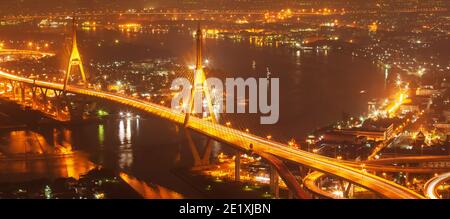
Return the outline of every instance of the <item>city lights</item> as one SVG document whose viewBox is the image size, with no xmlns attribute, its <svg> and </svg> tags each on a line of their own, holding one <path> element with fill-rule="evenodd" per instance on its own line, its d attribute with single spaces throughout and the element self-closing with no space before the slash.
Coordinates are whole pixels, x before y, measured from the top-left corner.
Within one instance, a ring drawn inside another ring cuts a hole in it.
<svg viewBox="0 0 450 219">
<path fill-rule="evenodd" d="M 202 0 L 180 1 L 89 1 L 73 3 L 43 0 L 39 7 L 26 1 L 0 4 L 2 14 L 0 25 L 0 199 L 152 199 L 181 198 L 205 200 L 214 199 L 301 199 L 450 199 L 450 68 L 448 48 L 448 8 L 442 0 L 411 1 L 278 1 Z M 181 205 L 206 214 L 221 213 L 196 206 Z M 273 114 L 278 118 L 272 122 L 260 122 Z"/>
</svg>

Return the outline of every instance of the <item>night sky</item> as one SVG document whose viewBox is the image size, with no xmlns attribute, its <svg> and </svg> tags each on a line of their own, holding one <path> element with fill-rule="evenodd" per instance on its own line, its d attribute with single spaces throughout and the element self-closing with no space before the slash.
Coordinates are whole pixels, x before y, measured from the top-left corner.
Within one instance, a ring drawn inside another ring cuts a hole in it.
<svg viewBox="0 0 450 219">
<path fill-rule="evenodd" d="M 159 8 L 169 7 L 190 8 L 194 9 L 203 8 L 208 8 L 223 9 L 227 8 L 234 9 L 243 9 L 243 7 L 249 9 L 265 8 L 269 9 L 278 8 L 293 7 L 297 6 L 301 7 L 314 6 L 331 6 L 334 4 L 347 5 L 374 4 L 377 0 L 0 0 L 0 14 L 11 14 L 37 12 L 43 12 L 67 10 L 88 9 L 118 9 L 137 8 L 137 9 L 146 7 Z"/>
</svg>

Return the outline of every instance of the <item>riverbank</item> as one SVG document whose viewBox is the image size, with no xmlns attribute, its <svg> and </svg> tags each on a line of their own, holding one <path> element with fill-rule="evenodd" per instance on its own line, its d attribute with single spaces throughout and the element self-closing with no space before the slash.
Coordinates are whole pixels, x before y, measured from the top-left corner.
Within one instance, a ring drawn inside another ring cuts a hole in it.
<svg viewBox="0 0 450 219">
<path fill-rule="evenodd" d="M 63 177 L 55 179 L 50 179 L 44 178 L 21 182 L 4 182 L 0 183 L 0 199 L 15 199 L 19 198 L 34 199 L 118 199 L 138 199 L 143 198 L 115 173 L 109 170 L 101 168 L 95 168 L 77 178 L 69 177 Z"/>
</svg>

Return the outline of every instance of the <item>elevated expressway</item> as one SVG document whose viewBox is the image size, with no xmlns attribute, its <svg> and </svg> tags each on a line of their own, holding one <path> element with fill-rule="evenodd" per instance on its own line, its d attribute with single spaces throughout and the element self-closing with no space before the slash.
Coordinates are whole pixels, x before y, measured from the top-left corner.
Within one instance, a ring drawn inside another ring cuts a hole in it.
<svg viewBox="0 0 450 219">
<path fill-rule="evenodd" d="M 22 55 L 33 56 L 44 57 L 49 56 L 53 56 L 55 55 L 54 53 L 37 51 L 30 50 L 26 50 L 8 49 L 0 49 L 0 56 L 11 55 Z"/>
<path fill-rule="evenodd" d="M 351 167 L 364 169 L 369 171 L 384 172 L 395 172 L 414 173 L 431 174 L 444 173 L 431 179 L 425 184 L 425 193 L 428 198 L 436 199 L 440 197 L 436 192 L 436 188 L 445 181 L 450 180 L 450 165 L 447 163 L 450 162 L 450 156 L 403 156 L 399 157 L 395 157 L 372 160 L 368 160 L 363 162 L 341 161 L 343 163 Z M 316 171 L 314 171 L 306 176 L 303 181 L 303 183 L 307 189 L 316 195 L 325 198 L 339 199 L 342 198 L 328 192 L 324 191 L 318 186 L 318 182 L 321 178 L 326 176 L 326 174 Z M 421 167 L 399 166 L 393 166 L 393 164 L 411 164 L 413 163 L 437 163 L 436 167 Z M 446 165 L 440 165 L 443 161 Z"/>
<path fill-rule="evenodd" d="M 424 189 L 426 196 L 431 199 L 440 199 L 440 197 L 438 193 L 437 192 L 437 188 L 445 182 L 450 180 L 450 173 L 445 173 L 440 175 L 439 175 L 431 179 L 425 184 Z"/>
<path fill-rule="evenodd" d="M 276 142 L 238 130 L 214 123 L 195 117 L 191 117 L 187 127 L 203 135 L 246 151 L 251 150 L 257 154 L 262 154 L 266 153 L 292 163 L 300 164 L 340 178 L 366 188 L 376 193 L 384 198 L 401 199 L 411 199 L 424 198 L 423 196 L 404 187 L 359 169 L 351 167 L 342 163 L 339 160 L 303 151 L 290 148 L 286 145 Z M 176 112 L 169 108 L 138 99 L 86 88 L 71 86 L 67 86 L 66 91 L 70 93 L 99 98 L 118 103 L 144 111 L 148 113 L 170 121 L 176 124 L 183 125 L 185 117 L 184 113 Z M 35 80 L 10 74 L 0 70 L 0 78 L 7 79 L 35 86 L 56 90 L 63 90 L 63 84 Z"/>
<path fill-rule="evenodd" d="M 326 176 L 327 175 L 318 171 L 314 171 L 306 176 L 303 180 L 303 183 L 307 190 L 311 191 L 311 192 L 317 196 L 324 198 L 333 199 L 342 199 L 342 197 L 337 196 L 333 194 L 323 190 L 318 186 L 318 182 L 321 178 Z"/>
<path fill-rule="evenodd" d="M 400 157 L 395 157 L 372 160 L 362 161 L 364 162 L 340 161 L 345 164 L 352 167 L 363 169 L 370 171 L 391 172 L 397 172 L 420 173 L 435 173 L 450 172 L 450 156 L 402 156 Z M 418 164 L 421 163 L 431 163 L 435 165 L 429 166 L 412 166 L 408 164 Z"/>
<path fill-rule="evenodd" d="M 437 173 L 448 172 L 450 171 L 450 167 L 449 166 L 445 167 L 417 167 L 401 166 L 379 165 L 371 165 L 357 164 L 353 164 L 349 163 L 351 164 L 346 164 L 347 166 L 355 168 L 363 169 L 368 171 L 377 172 L 394 172 L 415 173 L 420 173 L 424 174 L 429 173 Z"/>
<path fill-rule="evenodd" d="M 381 165 L 399 163 L 415 163 L 436 162 L 450 162 L 450 156 L 401 156 L 403 157 L 398 157 L 384 158 L 382 159 L 365 161 L 366 164 L 376 164 Z"/>
</svg>

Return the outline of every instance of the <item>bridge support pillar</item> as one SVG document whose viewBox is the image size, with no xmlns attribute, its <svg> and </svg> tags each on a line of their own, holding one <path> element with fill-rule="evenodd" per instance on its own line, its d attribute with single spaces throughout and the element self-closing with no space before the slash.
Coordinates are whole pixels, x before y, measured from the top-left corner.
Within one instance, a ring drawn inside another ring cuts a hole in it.
<svg viewBox="0 0 450 219">
<path fill-rule="evenodd" d="M 344 198 L 349 198 L 353 197 L 353 193 L 354 185 L 350 182 L 347 183 L 349 184 L 345 187 L 343 187 L 343 194 Z"/>
<path fill-rule="evenodd" d="M 37 99 L 36 98 L 36 92 L 37 88 L 34 86 L 31 87 L 32 95 L 32 107 L 34 110 L 36 103 Z"/>
<path fill-rule="evenodd" d="M 409 172 L 406 172 L 405 175 L 405 184 L 407 185 L 409 182 L 410 176 Z M 409 168 L 409 164 L 407 164 L 409 163 L 405 164 L 406 168 Z"/>
<path fill-rule="evenodd" d="M 1 90 L 0 91 L 4 92 L 5 94 L 7 90 L 6 85 L 2 85 L 4 86 L 1 86 Z M 0 82 L 4 82 L 2 81 L 0 81 Z"/>
<path fill-rule="evenodd" d="M 304 178 L 308 173 L 307 169 L 303 166 L 301 164 L 299 167 L 299 173 L 301 177 L 301 179 L 305 179 Z"/>
<path fill-rule="evenodd" d="M 187 128 L 186 128 L 184 132 L 187 139 L 188 140 L 188 144 L 193 156 L 194 162 L 194 167 L 206 166 L 210 164 L 210 157 L 212 150 L 212 139 L 208 138 L 206 144 L 205 150 L 203 156 L 204 157 L 201 157 L 190 132 Z"/>
<path fill-rule="evenodd" d="M 53 145 L 54 147 L 58 147 L 59 146 L 58 139 L 59 136 L 58 131 L 55 127 L 53 130 Z"/>
<path fill-rule="evenodd" d="M 325 177 L 320 177 L 317 181 L 317 185 L 320 187 L 322 187 L 323 183 L 323 178 Z"/>
<path fill-rule="evenodd" d="M 11 83 L 12 91 L 12 97 L 14 101 L 16 97 L 16 89 L 15 82 L 11 80 L 9 80 L 10 85 Z"/>
<path fill-rule="evenodd" d="M 275 167 L 274 166 L 270 166 L 270 184 L 271 192 L 274 196 L 274 197 L 278 199 L 279 197 L 279 175 Z"/>
<path fill-rule="evenodd" d="M 22 83 L 20 83 L 19 86 L 21 98 L 21 100 L 20 100 L 22 103 L 23 105 L 25 102 L 25 92 L 26 94 L 25 89 L 25 85 Z"/>
<path fill-rule="evenodd" d="M 239 152 L 237 152 L 235 158 L 235 180 L 236 182 L 240 182 L 240 172 L 241 160 L 240 162 L 241 157 L 241 153 Z"/>
<path fill-rule="evenodd" d="M 61 119 L 60 116 L 60 110 L 59 103 L 55 103 L 54 105 L 55 111 L 55 115 L 57 119 Z"/>
<path fill-rule="evenodd" d="M 48 89 L 44 88 L 40 88 L 40 90 L 43 100 L 46 101 L 47 97 L 47 95 Z"/>
<path fill-rule="evenodd" d="M 62 91 L 54 90 L 55 96 L 57 97 L 62 96 L 60 95 L 65 93 Z"/>
</svg>

